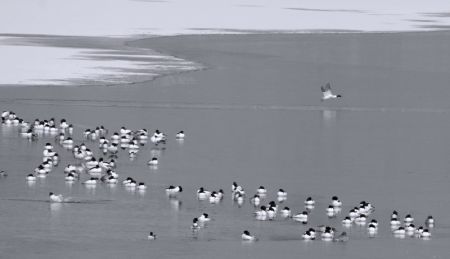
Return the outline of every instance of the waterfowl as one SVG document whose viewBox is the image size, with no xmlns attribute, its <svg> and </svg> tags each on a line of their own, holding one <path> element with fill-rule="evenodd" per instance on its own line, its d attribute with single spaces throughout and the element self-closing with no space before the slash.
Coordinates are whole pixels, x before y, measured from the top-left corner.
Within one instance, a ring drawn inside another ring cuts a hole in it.
<svg viewBox="0 0 450 259">
<path fill-rule="evenodd" d="M 430 215 L 429 215 L 425 221 L 425 225 L 429 227 L 432 226 L 430 227 L 434 226 L 435 222 L 434 218 Z"/>
<path fill-rule="evenodd" d="M 96 178 L 92 177 L 91 178 L 83 182 L 83 184 L 88 185 L 96 185 L 98 181 Z"/>
<path fill-rule="evenodd" d="M 265 220 L 267 217 L 267 210 L 266 205 L 265 207 L 264 205 L 260 207 L 260 210 L 255 211 L 255 215 L 257 220 Z"/>
<path fill-rule="evenodd" d="M 193 220 L 193 224 L 191 225 L 191 229 L 194 230 L 198 230 L 200 227 L 198 223 L 198 218 L 194 218 Z"/>
<path fill-rule="evenodd" d="M 341 207 L 342 205 L 342 203 L 337 196 L 333 196 L 332 199 L 331 205 L 334 207 Z"/>
<path fill-rule="evenodd" d="M 198 221 L 202 223 L 208 222 L 212 219 L 210 219 L 208 214 L 206 213 L 204 213 L 198 217 Z"/>
<path fill-rule="evenodd" d="M 315 201 L 311 198 L 313 197 L 307 197 L 307 198 L 304 202 L 305 205 L 308 206 L 313 206 L 315 205 Z"/>
<path fill-rule="evenodd" d="M 209 198 L 211 194 L 211 192 L 206 190 L 202 187 L 200 187 L 197 191 L 197 198 L 200 200 L 204 200 Z"/>
<path fill-rule="evenodd" d="M 347 217 L 346 217 L 342 220 L 342 224 L 345 226 L 349 226 L 352 225 L 353 221 L 348 215 Z"/>
<path fill-rule="evenodd" d="M 269 220 L 273 220 L 276 216 L 276 212 L 274 208 L 275 207 L 269 207 L 267 211 L 267 219 Z"/>
<path fill-rule="evenodd" d="M 302 235 L 302 239 L 305 240 L 314 240 L 315 238 L 315 234 L 314 236 L 310 230 L 308 230 Z"/>
<path fill-rule="evenodd" d="M 72 182 L 76 180 L 75 174 L 74 176 L 72 173 L 70 173 L 65 177 L 65 181 L 70 182 Z"/>
<path fill-rule="evenodd" d="M 326 210 L 326 213 L 328 217 L 332 217 L 336 216 L 335 209 L 336 208 L 331 205 L 329 205 Z"/>
<path fill-rule="evenodd" d="M 209 198 L 209 202 L 212 203 L 216 203 L 220 202 L 221 199 L 216 191 L 213 191 L 210 196 Z"/>
<path fill-rule="evenodd" d="M 322 240 L 329 241 L 333 240 L 333 235 L 334 237 L 332 230 L 331 232 L 331 228 L 327 227 L 323 233 L 321 233 L 321 236 Z"/>
<path fill-rule="evenodd" d="M 36 177 L 32 174 L 28 174 L 26 178 L 28 182 L 29 181 L 36 181 Z"/>
<path fill-rule="evenodd" d="M 397 228 L 396 231 L 395 229 L 393 233 L 395 234 L 393 235 L 405 235 L 406 233 L 405 229 L 403 228 L 405 227 L 401 227 Z"/>
<path fill-rule="evenodd" d="M 64 201 L 64 197 L 61 194 L 57 195 L 52 192 L 50 192 L 49 195 L 50 202 L 56 202 L 60 203 Z"/>
<path fill-rule="evenodd" d="M 255 206 L 259 206 L 261 199 L 259 195 L 257 194 L 255 194 L 250 200 L 251 203 Z"/>
<path fill-rule="evenodd" d="M 371 235 L 377 233 L 378 228 L 377 227 L 377 226 L 371 223 L 368 227 L 367 230 L 370 236 Z"/>
<path fill-rule="evenodd" d="M 155 240 L 156 239 L 156 235 L 152 232 L 150 232 L 148 236 L 148 240 Z"/>
<path fill-rule="evenodd" d="M 266 195 L 267 191 L 264 187 L 265 186 L 260 186 L 257 190 L 257 194 L 260 195 Z"/>
<path fill-rule="evenodd" d="M 303 211 L 302 213 L 295 215 L 293 217 L 294 220 L 302 223 L 303 224 L 307 224 L 308 220 L 308 213 L 307 211 Z"/>
<path fill-rule="evenodd" d="M 284 207 L 280 212 L 282 217 L 284 218 L 288 218 L 292 216 L 292 213 L 289 207 Z"/>
<path fill-rule="evenodd" d="M 155 157 L 152 158 L 152 159 L 148 161 L 148 165 L 155 166 L 159 164 L 157 163 L 159 163 L 157 158 Z"/>
<path fill-rule="evenodd" d="M 391 227 L 395 228 L 396 227 L 401 224 L 400 220 L 399 220 L 396 218 L 391 218 L 390 223 Z"/>
<path fill-rule="evenodd" d="M 338 94 L 338 95 L 333 94 L 331 90 L 331 86 L 330 83 L 328 83 L 324 86 L 321 86 L 322 97 L 321 100 L 322 101 L 326 100 L 331 99 L 341 98 L 342 96 Z"/>
<path fill-rule="evenodd" d="M 146 187 L 145 183 L 141 182 L 139 183 L 137 189 L 142 191 L 147 189 L 147 185 Z"/>
<path fill-rule="evenodd" d="M 241 236 L 241 237 L 243 241 L 255 241 L 258 239 L 255 236 L 251 235 L 249 231 L 248 230 L 244 230 Z"/>
<path fill-rule="evenodd" d="M 185 138 L 185 134 L 184 131 L 179 131 L 176 135 L 176 139 L 181 140 Z"/>
<path fill-rule="evenodd" d="M 356 224 L 361 225 L 365 225 L 367 220 L 367 216 L 364 214 L 362 214 L 356 218 L 354 219 L 356 220 L 354 220 Z"/>
<path fill-rule="evenodd" d="M 182 187 L 180 186 L 168 186 L 170 187 L 166 188 L 166 193 L 169 195 L 175 195 L 181 192 L 182 192 Z"/>
<path fill-rule="evenodd" d="M 287 192 L 282 189 L 279 189 L 277 193 L 277 196 L 282 198 L 286 198 L 287 196 Z"/>
<path fill-rule="evenodd" d="M 428 229 L 424 229 L 423 232 L 422 232 L 420 237 L 424 239 L 427 239 L 431 237 L 431 234 Z"/>
<path fill-rule="evenodd" d="M 409 214 L 407 214 L 404 219 L 404 223 L 407 224 L 409 224 L 413 222 L 414 220 L 414 218 Z"/>
</svg>

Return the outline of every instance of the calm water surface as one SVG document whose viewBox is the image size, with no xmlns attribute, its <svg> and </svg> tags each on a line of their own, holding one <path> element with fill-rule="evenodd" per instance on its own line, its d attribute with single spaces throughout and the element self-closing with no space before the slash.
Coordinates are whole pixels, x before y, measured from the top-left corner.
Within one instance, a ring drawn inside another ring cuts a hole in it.
<svg viewBox="0 0 450 259">
<path fill-rule="evenodd" d="M 122 185 L 110 186 L 100 184 L 94 188 L 88 188 L 79 182 L 69 185 L 64 182 L 63 167 L 74 160 L 70 154 L 59 146 L 55 149 L 61 156 L 61 164 L 46 178 L 37 180 L 35 184 L 28 185 L 24 177 L 41 162 L 43 145 L 54 140 L 50 137 L 31 143 L 19 137 L 15 128 L 4 126 L 0 128 L 0 166 L 10 174 L 0 180 L 0 253 L 4 258 L 112 258 L 135 257 L 166 258 L 228 258 L 233 257 L 272 258 L 277 256 L 315 258 L 448 258 L 450 236 L 449 165 L 450 143 L 447 132 L 450 127 L 449 113 L 442 104 L 393 102 L 388 95 L 380 100 L 383 106 L 370 106 L 352 98 L 358 94 L 352 92 L 338 104 L 314 102 L 299 96 L 301 105 L 292 110 L 288 91 L 280 76 L 279 96 L 262 98 L 262 106 L 255 106 L 250 93 L 245 92 L 224 104 L 219 96 L 187 103 L 165 102 L 172 93 L 175 100 L 181 96 L 174 88 L 180 83 L 193 91 L 187 99 L 194 100 L 203 88 L 213 85 L 211 80 L 218 69 L 236 72 L 229 64 L 229 54 L 223 54 L 214 69 L 177 76 L 129 88 L 129 94 L 120 95 L 122 89 L 97 87 L 96 97 L 104 102 L 93 101 L 88 90 L 42 88 L 45 98 L 11 101 L 16 90 L 18 97 L 26 98 L 28 87 L 17 90 L 0 89 L 3 94 L 0 108 L 13 110 L 27 120 L 64 117 L 76 125 L 75 142 L 82 143 L 81 131 L 102 124 L 113 131 L 124 125 L 133 129 L 147 128 L 152 131 L 158 128 L 169 134 L 169 142 L 164 146 L 146 145 L 132 162 L 124 151 L 120 154 L 117 171 L 122 178 L 129 176 L 146 183 L 149 187 L 145 193 L 127 190 Z M 251 195 L 262 184 L 270 191 L 266 201 L 274 199 L 277 188 L 285 188 L 289 198 L 280 206 L 289 206 L 295 212 L 302 212 L 304 198 L 311 195 L 317 203 L 307 227 L 277 218 L 271 222 L 256 221 L 252 216 L 253 206 L 247 201 L 240 207 L 229 198 L 232 181 L 237 181 Z M 368 238 L 365 227 L 346 229 L 351 238 L 347 243 L 305 242 L 300 239 L 305 228 L 322 224 L 330 224 L 342 230 L 340 219 L 362 200 L 370 201 L 377 209 L 371 216 L 380 222 L 379 234 L 374 238 Z M 395 208 L 402 216 L 411 212 L 419 226 L 430 213 L 438 220 L 431 240 L 397 239 L 392 236 L 389 226 L 389 215 Z M 196 200 L 195 191 L 202 186 L 210 190 L 225 189 L 226 195 L 222 203 L 214 205 Z M 332 195 L 338 195 L 343 202 L 343 214 L 334 219 L 327 219 L 325 211 Z M 209 213 L 213 220 L 196 235 L 190 231 L 191 220 L 203 212 Z M 47 201 L 49 191 L 72 197 L 81 203 L 51 204 Z M 177 199 L 168 199 L 163 191 L 169 185 L 182 185 L 185 190 Z M 261 239 L 255 243 L 241 243 L 240 233 L 246 228 Z M 161 159 L 157 169 L 148 168 L 146 163 L 154 154 Z M 143 92 L 155 103 L 141 103 L 139 97 L 135 103 L 128 102 Z M 412 94 L 439 95 L 449 92 L 434 93 L 416 86 Z M 182 143 L 175 141 L 174 134 L 184 129 L 188 137 Z M 146 238 L 150 230 L 158 234 L 158 240 L 149 242 Z M 246 62 L 259 63 L 260 57 L 245 57 Z M 283 95 L 287 97 L 288 104 L 276 100 Z M 245 77 L 237 76 L 230 80 L 233 84 Z M 97 144 L 85 140 L 96 152 Z M 238 45 L 246 47 L 245 41 L 236 41 Z M 361 89 L 363 95 L 375 90 Z M 429 111 L 414 111 L 425 106 Z M 82 98 L 69 94 L 77 91 Z M 249 74 L 257 73 L 249 66 Z M 219 89 L 220 94 L 228 94 L 225 90 Z M 158 107 L 157 97 L 163 100 Z M 304 90 L 312 96 L 314 91 Z M 246 92 L 252 86 L 245 85 Z"/>
</svg>

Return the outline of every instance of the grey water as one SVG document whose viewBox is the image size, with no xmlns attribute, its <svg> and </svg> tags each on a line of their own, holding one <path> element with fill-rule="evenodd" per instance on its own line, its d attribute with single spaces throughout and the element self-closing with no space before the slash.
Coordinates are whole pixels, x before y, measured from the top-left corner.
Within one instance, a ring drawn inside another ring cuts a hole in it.
<svg viewBox="0 0 450 259">
<path fill-rule="evenodd" d="M 130 176 L 149 185 L 145 192 L 100 184 L 93 189 L 79 183 L 65 184 L 63 169 L 66 164 L 75 161 L 69 152 L 60 147 L 55 148 L 61 156 L 61 164 L 44 179 L 28 184 L 25 178 L 42 160 L 42 152 L 45 142 L 55 142 L 50 135 L 32 143 L 19 137 L 14 127 L 4 125 L 0 129 L 0 169 L 8 172 L 8 176 L 0 179 L 0 252 L 4 258 L 121 258 L 125 257 L 176 258 L 228 258 L 232 257 L 271 258 L 275 256 L 317 258 L 448 258 L 450 233 L 449 168 L 450 141 L 447 132 L 450 127 L 448 97 L 450 83 L 447 39 L 449 34 L 412 34 L 185 36 L 143 40 L 132 44 L 153 48 L 206 65 L 206 70 L 167 76 L 156 80 L 124 87 L 20 87 L 0 88 L 0 109 L 14 111 L 26 120 L 64 117 L 75 124 L 75 141 L 84 142 L 97 152 L 97 144 L 82 139 L 82 130 L 103 124 L 112 131 L 124 126 L 134 129 L 162 130 L 170 137 L 167 145 L 146 144 L 132 162 L 124 151 L 119 154 L 117 171 L 122 179 Z M 295 212 L 302 212 L 305 197 L 312 196 L 317 203 L 306 226 L 290 220 L 256 221 L 251 214 L 255 209 L 247 200 L 241 207 L 231 200 L 230 190 L 233 180 L 241 184 L 250 197 L 261 184 L 269 190 L 266 202 L 276 198 L 276 192 L 280 187 L 288 191 L 288 199 L 279 206 L 288 206 Z M 411 213 L 419 226 L 430 213 L 437 221 L 430 241 L 413 238 L 398 239 L 391 234 L 388 217 L 395 208 L 402 216 Z M 342 228 L 340 220 L 363 199 L 370 202 L 377 208 L 371 216 L 381 222 L 377 237 L 369 238 L 365 227 Z M 305 229 L 327 223 L 350 234 L 346 243 L 300 240 Z M 224 189 L 226 195 L 222 202 L 214 205 L 196 199 L 195 191 L 202 186 L 209 190 Z M 343 99 L 320 103 L 320 85 L 332 80 L 333 89 L 343 95 Z M 334 194 L 344 202 L 342 213 L 336 218 L 327 218 L 325 210 Z M 197 233 L 190 230 L 192 218 L 207 212 L 213 220 Z M 69 196 L 80 202 L 56 204 L 48 202 L 49 191 Z M 168 199 L 163 189 L 170 185 L 182 185 L 184 190 L 176 199 Z M 239 236 L 245 228 L 259 237 L 259 242 L 243 243 Z M 157 168 L 149 168 L 146 163 L 154 155 L 161 159 Z M 186 138 L 182 143 L 173 138 L 180 129 L 186 131 Z M 157 241 L 146 240 L 149 231 L 157 233 Z"/>
</svg>

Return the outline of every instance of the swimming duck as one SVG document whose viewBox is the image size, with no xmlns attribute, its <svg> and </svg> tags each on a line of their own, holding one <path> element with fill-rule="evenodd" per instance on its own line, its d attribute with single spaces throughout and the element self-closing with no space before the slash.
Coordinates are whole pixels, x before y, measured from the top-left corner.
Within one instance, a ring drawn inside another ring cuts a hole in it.
<svg viewBox="0 0 450 259">
<path fill-rule="evenodd" d="M 155 240 L 156 239 L 156 235 L 152 232 L 150 232 L 148 236 L 148 240 Z"/>
<path fill-rule="evenodd" d="M 182 192 L 182 187 L 180 186 L 168 186 L 170 187 L 166 188 L 166 192 L 167 194 L 173 196 L 171 195 L 175 195 L 181 192 Z"/>
<path fill-rule="evenodd" d="M 266 195 L 267 191 L 264 187 L 265 186 L 260 186 L 257 190 L 257 195 Z"/>
<path fill-rule="evenodd" d="M 315 201 L 311 198 L 313 197 L 307 197 L 307 198 L 304 203 L 306 206 L 313 206 L 315 205 Z"/>
<path fill-rule="evenodd" d="M 29 181 L 36 181 L 36 177 L 32 174 L 28 174 L 26 178 L 28 182 Z"/>
<path fill-rule="evenodd" d="M 152 159 L 148 161 L 148 165 L 155 166 L 159 164 L 157 163 L 159 163 L 157 158 L 155 157 L 152 158 Z"/>
<path fill-rule="evenodd" d="M 197 191 L 197 198 L 200 200 L 204 200 L 209 198 L 211 194 L 211 192 L 206 190 L 202 187 L 200 187 Z"/>
<path fill-rule="evenodd" d="M 261 200 L 259 195 L 257 194 L 255 194 L 250 200 L 251 203 L 255 206 L 259 206 Z"/>
<path fill-rule="evenodd" d="M 50 202 L 57 202 L 59 203 L 64 202 L 64 198 L 61 194 L 57 195 L 52 192 L 50 192 L 49 195 Z"/>
<path fill-rule="evenodd" d="M 292 213 L 289 207 L 284 207 L 280 212 L 282 217 L 284 218 L 288 218 L 292 216 Z"/>
<path fill-rule="evenodd" d="M 245 241 L 255 241 L 258 239 L 255 236 L 251 235 L 249 231 L 248 230 L 244 230 L 241 236 L 242 240 Z"/>
<path fill-rule="evenodd" d="M 204 213 L 198 217 L 198 221 L 201 223 L 209 222 L 211 219 L 210 219 L 208 214 L 206 213 Z"/>
<path fill-rule="evenodd" d="M 342 203 L 337 196 L 333 196 L 332 199 L 331 205 L 334 207 L 341 207 L 342 205 Z"/>
<path fill-rule="evenodd" d="M 176 139 L 181 140 L 183 140 L 185 138 L 185 134 L 184 131 L 179 131 L 176 135 Z"/>
<path fill-rule="evenodd" d="M 139 188 L 137 189 L 142 191 L 147 189 L 147 186 L 142 182 L 139 183 L 137 188 Z"/>
<path fill-rule="evenodd" d="M 294 220 L 300 222 L 305 225 L 306 223 L 307 225 L 308 219 L 308 213 L 307 211 L 303 211 L 302 213 L 295 215 L 293 217 Z"/>
</svg>

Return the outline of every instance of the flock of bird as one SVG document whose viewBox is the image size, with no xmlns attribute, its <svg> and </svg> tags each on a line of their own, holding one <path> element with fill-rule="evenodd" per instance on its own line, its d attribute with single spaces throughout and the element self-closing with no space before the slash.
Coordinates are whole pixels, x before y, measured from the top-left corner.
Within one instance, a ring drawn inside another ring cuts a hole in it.
<svg viewBox="0 0 450 259">
<path fill-rule="evenodd" d="M 115 170 L 119 151 L 127 151 L 130 159 L 134 158 L 142 147 L 149 141 L 154 145 L 165 145 L 167 136 L 159 130 L 150 135 L 146 129 L 133 131 L 123 127 L 109 136 L 109 131 L 102 126 L 92 129 L 86 129 L 83 133 L 83 138 L 91 144 L 96 144 L 101 154 L 109 159 L 96 158 L 93 151 L 84 143 L 76 145 L 72 138 L 74 127 L 62 118 L 58 124 L 53 119 L 41 121 L 36 119 L 32 124 L 21 119 L 12 111 L 4 111 L 1 115 L 3 125 L 17 128 L 21 137 L 36 142 L 42 135 L 53 136 L 56 143 L 71 152 L 77 163 L 66 165 L 64 169 L 65 181 L 70 182 L 80 181 L 81 177 L 86 179 L 81 183 L 87 186 L 94 186 L 102 182 L 106 184 L 117 184 L 122 183 L 125 187 L 144 191 L 147 187 L 144 182 L 138 182 L 129 176 L 119 182 L 120 176 Z M 289 207 L 282 208 L 281 204 L 287 200 L 288 195 L 285 190 L 279 189 L 276 194 L 278 200 L 266 202 L 267 190 L 262 186 L 256 189 L 255 194 L 248 196 L 243 187 L 233 182 L 231 189 L 232 200 L 241 206 L 247 198 L 255 209 L 253 216 L 256 221 L 272 221 L 278 218 L 295 221 L 305 225 L 309 224 L 309 215 L 316 205 L 316 201 L 312 197 L 308 197 L 304 202 L 304 210 L 299 213 L 293 213 Z M 409 214 L 401 220 L 398 214 L 395 210 L 391 216 L 390 224 L 393 235 L 399 238 L 414 237 L 428 240 L 431 236 L 431 230 L 435 224 L 433 217 L 429 216 L 425 221 L 425 226 L 415 227 L 414 218 Z M 354 225 L 367 226 L 367 232 L 370 237 L 376 236 L 378 231 L 378 223 L 376 219 L 368 219 L 376 208 L 370 202 L 362 201 L 352 209 L 342 221 L 343 228 L 350 228 Z M 36 181 L 37 177 L 46 178 L 60 162 L 60 158 L 52 143 L 45 143 L 42 153 L 42 163 L 37 166 L 34 171 L 26 176 L 26 180 L 30 182 Z M 349 238 L 345 230 L 339 234 L 333 226 L 321 225 L 316 227 L 311 227 L 302 234 L 301 238 L 305 240 L 314 240 L 318 239 L 326 241 L 346 242 Z M 196 193 L 196 198 L 201 201 L 208 201 L 213 204 L 221 202 L 225 197 L 225 192 L 221 189 L 217 191 L 210 191 L 201 186 Z M 334 218 L 342 213 L 342 203 L 337 196 L 333 196 L 325 212 L 328 218 Z M 211 219 L 207 213 L 203 213 L 192 220 L 191 231 L 199 232 Z M 67 198 L 62 195 L 49 192 L 49 201 L 57 203 L 72 202 L 71 198 Z M 165 190 L 168 197 L 175 197 L 182 194 L 183 190 L 182 186 L 169 186 Z M 245 241 L 255 241 L 259 239 L 248 230 L 244 230 L 241 235 L 241 239 Z M 341 97 L 332 93 L 328 83 L 322 90 L 324 99 Z M 148 165 L 154 167 L 158 165 L 158 159 L 154 157 L 148 161 Z M 179 131 L 174 138 L 182 141 L 185 137 L 184 131 Z M 150 232 L 148 236 L 149 241 L 156 239 L 156 233 Z M 7 176 L 7 172 L 1 171 L 0 176 Z"/>
</svg>

